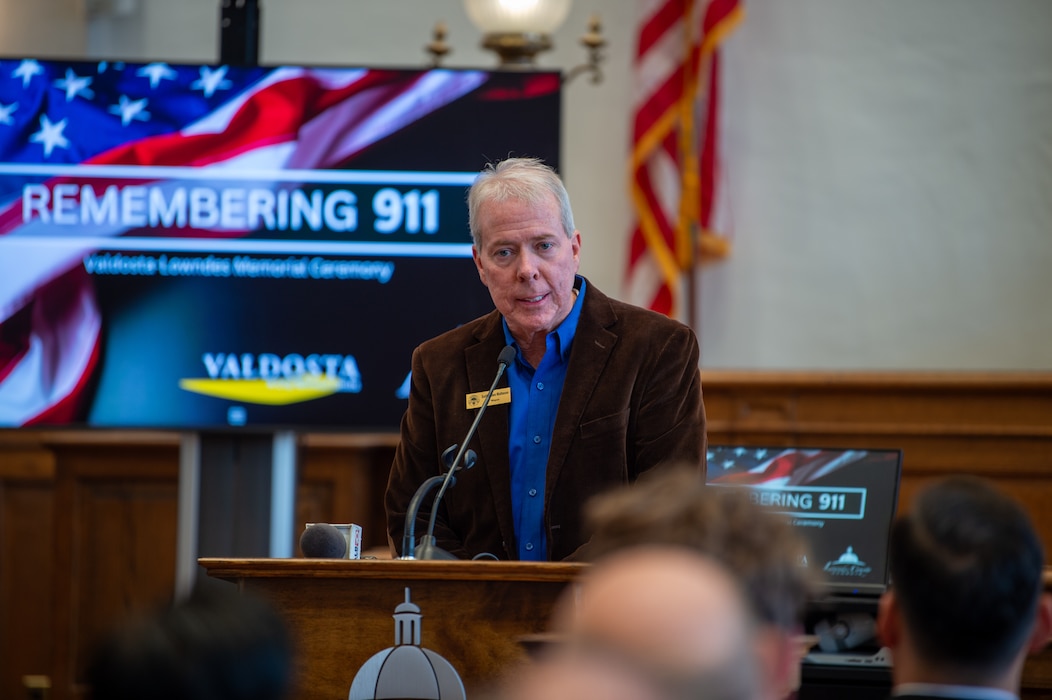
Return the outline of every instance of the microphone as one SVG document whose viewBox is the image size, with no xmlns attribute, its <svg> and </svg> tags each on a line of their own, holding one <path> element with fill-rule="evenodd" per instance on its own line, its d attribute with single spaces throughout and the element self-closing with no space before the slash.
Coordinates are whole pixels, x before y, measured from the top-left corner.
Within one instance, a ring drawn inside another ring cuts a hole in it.
<svg viewBox="0 0 1052 700">
<path fill-rule="evenodd" d="M 454 481 L 453 476 L 463 462 L 464 468 L 469 468 L 474 465 L 477 455 L 466 447 L 474 435 L 499 381 L 505 370 L 515 359 L 516 351 L 513 346 L 508 345 L 503 348 L 498 357 L 498 369 L 488 392 L 479 408 L 478 412 L 445 476 L 432 477 L 423 483 L 413 498 L 407 511 L 405 532 L 401 559 L 439 559 L 454 560 L 455 556 L 436 546 L 434 532 L 439 504 L 446 490 Z M 440 481 L 441 486 L 433 502 L 426 535 L 420 545 L 414 547 L 416 514 L 419 508 L 419 503 L 430 489 Z M 443 453 L 443 460 L 458 446 L 453 445 Z"/>
<path fill-rule="evenodd" d="M 446 477 L 445 473 L 428 478 L 414 494 L 407 509 L 405 526 L 403 534 L 402 559 L 411 559 L 415 558 L 413 554 L 416 548 L 415 543 L 415 525 L 420 506 L 425 496 L 429 493 L 431 489 L 443 482 Z M 441 458 L 447 470 L 452 473 L 453 459 L 458 448 L 458 444 L 454 444 L 443 451 Z M 464 457 L 464 468 L 472 468 L 477 460 L 477 455 L 474 450 L 468 449 Z M 450 484 L 455 486 L 455 477 L 452 477 Z"/>
<path fill-rule="evenodd" d="M 304 556 L 308 558 L 345 558 L 347 553 L 347 543 L 342 533 L 333 525 L 325 523 L 316 523 L 307 527 L 301 535 L 299 542 Z"/>
</svg>

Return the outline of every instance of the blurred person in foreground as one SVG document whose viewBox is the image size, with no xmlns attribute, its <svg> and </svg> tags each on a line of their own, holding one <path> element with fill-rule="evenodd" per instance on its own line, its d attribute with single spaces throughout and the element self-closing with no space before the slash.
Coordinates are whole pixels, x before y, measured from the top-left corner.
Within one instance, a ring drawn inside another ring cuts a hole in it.
<svg viewBox="0 0 1052 700">
<path fill-rule="evenodd" d="M 808 546 L 786 519 L 753 503 L 746 488 L 709 486 L 691 465 L 682 465 L 647 476 L 633 485 L 596 497 L 586 507 L 586 518 L 592 536 L 587 553 L 592 561 L 601 562 L 608 556 L 636 547 L 658 545 L 684 546 L 718 561 L 737 577 L 760 625 L 758 643 L 761 662 L 758 671 L 761 680 L 760 697 L 777 700 L 791 695 L 800 685 L 800 659 L 810 645 L 803 633 L 803 618 L 807 602 L 820 591 L 820 575 L 802 565 Z"/>
<path fill-rule="evenodd" d="M 292 641 L 285 622 L 268 602 L 225 586 L 219 587 L 199 587 L 187 598 L 170 605 L 130 617 L 113 628 L 93 649 L 87 670 L 88 700 L 285 700 L 291 696 L 294 681 Z"/>
<path fill-rule="evenodd" d="M 627 483 L 667 461 L 690 461 L 702 468 L 705 455 L 705 429 L 697 338 L 690 327 L 649 310 L 611 299 L 578 273 L 581 243 L 564 185 L 553 169 L 533 158 L 511 158 L 486 167 L 469 190 L 468 202 L 475 266 L 495 305 L 495 311 L 421 344 L 413 353 L 410 394 L 385 496 L 389 540 L 394 554 L 402 556 L 405 517 L 414 492 L 429 478 L 440 473 L 443 451 L 464 439 L 495 376 L 502 348 L 512 346 L 516 353 L 501 381 L 510 392 L 489 405 L 470 447 L 478 453 L 477 466 L 458 475 L 456 487 L 446 492 L 435 519 L 436 546 L 462 560 L 486 555 L 499 559 L 554 561 L 578 558 L 586 539 L 580 505 L 598 493 Z M 431 500 L 426 499 L 415 528 L 418 537 L 426 532 Z"/>
<path fill-rule="evenodd" d="M 974 477 L 953 477 L 932 484 L 917 495 L 908 514 L 899 517 L 893 525 L 889 552 L 891 586 L 879 603 L 878 628 L 882 643 L 892 651 L 894 698 L 956 698 L 972 700 L 1007 700 L 1018 697 L 1025 656 L 1044 647 L 1052 630 L 1052 596 L 1043 591 L 1044 552 L 1039 538 L 1022 506 L 988 482 Z"/>
<path fill-rule="evenodd" d="M 509 677 L 504 700 L 609 698 L 620 700 L 757 700 L 758 689 L 755 618 L 735 579 L 721 564 L 683 547 L 643 547 L 608 557 L 584 574 L 562 597 L 552 618 L 552 629 L 560 638 L 519 675 Z"/>
</svg>

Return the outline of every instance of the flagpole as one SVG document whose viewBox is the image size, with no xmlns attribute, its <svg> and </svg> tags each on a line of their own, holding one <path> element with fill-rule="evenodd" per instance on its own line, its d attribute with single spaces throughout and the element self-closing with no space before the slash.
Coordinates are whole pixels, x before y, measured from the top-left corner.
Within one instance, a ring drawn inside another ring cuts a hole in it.
<svg viewBox="0 0 1052 700">
<path fill-rule="evenodd" d="M 694 255 L 691 260 L 688 268 L 685 272 L 687 287 L 686 292 L 687 298 L 686 302 L 687 322 L 694 332 L 700 348 L 701 341 L 700 305 L 698 302 L 698 291 L 701 286 L 697 277 L 700 272 L 698 261 L 698 255 Z"/>
<path fill-rule="evenodd" d="M 701 25 L 695 11 L 694 0 L 687 0 L 684 7 L 687 52 L 684 63 L 683 92 L 680 102 L 680 138 L 681 160 L 680 220 L 681 232 L 685 240 L 678 241 L 679 262 L 685 279 L 685 323 L 697 332 L 695 300 L 695 271 L 700 239 L 700 193 L 701 181 L 698 157 L 699 147 L 699 135 L 696 129 L 696 104 L 698 84 L 698 65 L 695 61 L 695 54 L 701 42 Z"/>
</svg>

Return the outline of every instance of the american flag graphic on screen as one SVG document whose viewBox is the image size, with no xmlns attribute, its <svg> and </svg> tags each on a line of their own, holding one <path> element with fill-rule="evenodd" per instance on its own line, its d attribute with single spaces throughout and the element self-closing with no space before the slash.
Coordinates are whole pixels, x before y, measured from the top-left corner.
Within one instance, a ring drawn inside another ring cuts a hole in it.
<svg viewBox="0 0 1052 700">
<path fill-rule="evenodd" d="M 97 165 L 99 182 L 113 183 L 115 172 L 120 178 L 115 197 L 127 183 L 164 183 L 167 174 L 203 169 L 256 173 L 287 170 L 337 168 L 382 139 L 479 87 L 487 78 L 484 72 L 205 66 L 0 60 L 0 255 L 0 426 L 68 421 L 100 355 L 101 316 L 83 260 L 108 236 L 166 237 L 185 222 L 131 230 L 127 223 L 98 221 L 80 231 L 72 225 L 57 233 L 47 223 L 77 216 L 84 193 L 79 188 Z M 196 236 L 232 237 L 251 233 L 225 227 L 197 230 Z M 26 192 L 44 182 L 53 201 L 27 200 Z M 61 203 L 62 184 L 77 168 L 77 186 L 71 185 Z M 63 246 L 47 245 L 48 238 L 64 237 Z M 69 246 L 69 237 L 83 236 L 82 244 Z"/>
<path fill-rule="evenodd" d="M 805 485 L 865 459 L 869 453 L 865 450 L 819 449 L 786 448 L 782 449 L 737 447 L 731 448 L 717 447 L 710 450 L 707 456 L 708 483 L 743 486 L 755 486 L 760 485 L 771 488 Z"/>
</svg>

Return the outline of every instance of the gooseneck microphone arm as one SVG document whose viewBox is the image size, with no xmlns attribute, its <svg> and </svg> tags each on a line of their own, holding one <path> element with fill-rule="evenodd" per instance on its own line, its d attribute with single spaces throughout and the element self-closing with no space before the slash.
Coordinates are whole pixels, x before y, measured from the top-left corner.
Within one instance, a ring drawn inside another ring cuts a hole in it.
<svg viewBox="0 0 1052 700">
<path fill-rule="evenodd" d="M 479 409 L 477 414 L 465 437 L 457 454 L 446 474 L 432 505 L 427 532 L 421 543 L 414 552 L 416 559 L 454 559 L 453 555 L 436 546 L 434 534 L 438 509 L 442 498 L 467 451 L 468 444 L 473 437 L 488 406 L 499 381 L 508 365 L 514 361 L 516 354 L 514 346 L 508 345 L 503 348 L 498 357 L 498 369 L 491 386 Z M 403 557 L 407 554 L 403 548 Z"/>
<path fill-rule="evenodd" d="M 415 534 L 416 522 L 420 507 L 425 496 L 436 486 L 443 482 L 445 477 L 442 473 L 428 479 L 418 487 L 411 500 L 406 512 L 406 520 L 404 528 L 401 559 L 414 559 L 414 552 L 416 547 Z M 442 452 L 441 459 L 447 469 L 451 468 L 453 456 L 459 445 L 453 444 Z M 473 450 L 468 450 L 464 457 L 466 469 L 473 466 L 477 457 Z"/>
<path fill-rule="evenodd" d="M 436 486 L 444 481 L 446 475 L 437 475 L 429 478 L 415 492 L 408 507 L 406 521 L 403 535 L 402 554 L 401 559 L 413 559 L 415 547 L 415 529 L 416 517 L 424 497 Z"/>
</svg>

